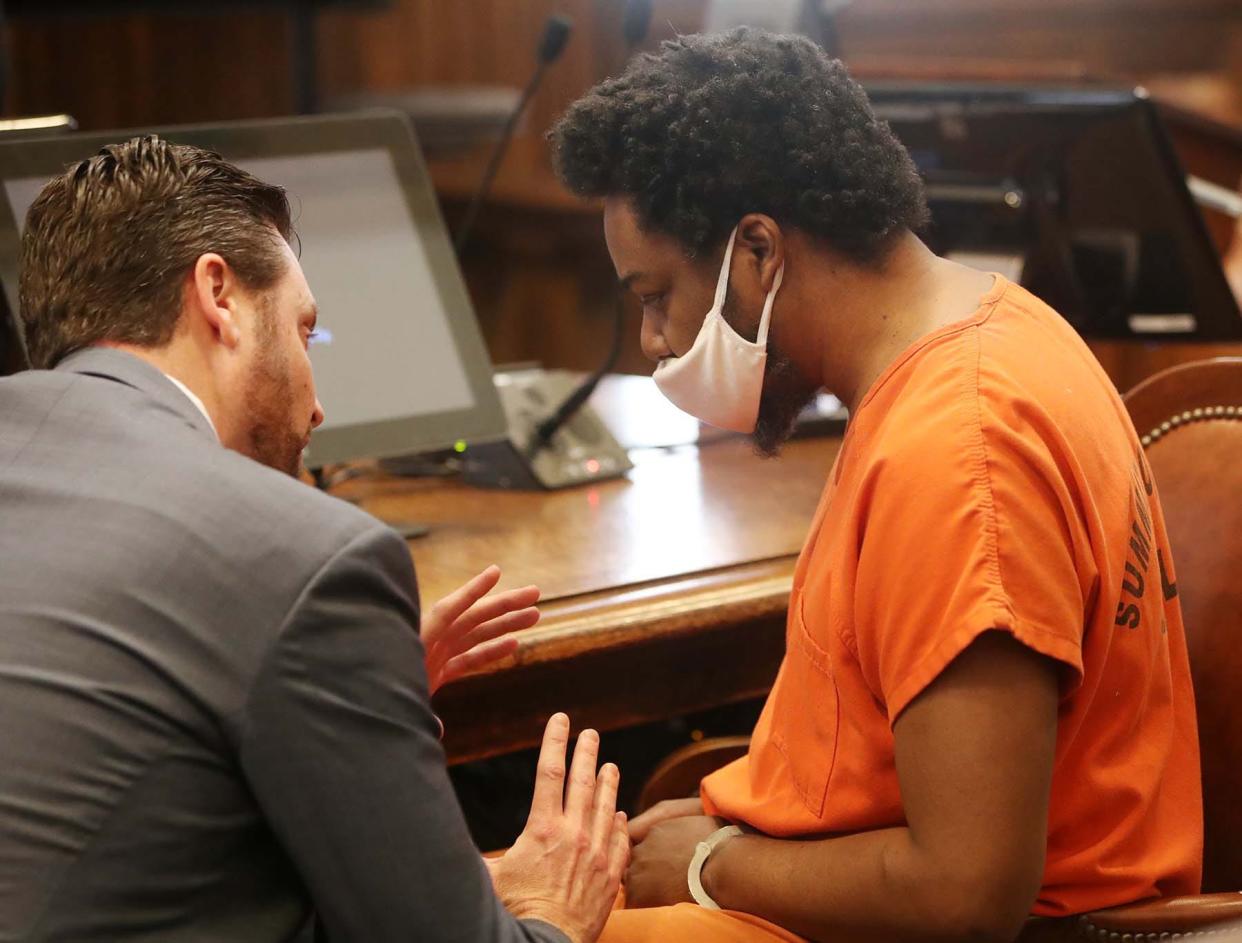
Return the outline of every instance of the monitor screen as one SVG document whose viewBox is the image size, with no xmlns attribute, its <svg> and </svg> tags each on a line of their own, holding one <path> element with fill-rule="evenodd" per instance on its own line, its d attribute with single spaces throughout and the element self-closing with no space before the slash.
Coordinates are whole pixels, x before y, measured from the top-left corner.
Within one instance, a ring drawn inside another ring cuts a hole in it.
<svg viewBox="0 0 1242 943">
<path fill-rule="evenodd" d="M 210 146 L 260 178 L 287 188 L 292 206 L 301 264 L 319 307 L 319 322 L 310 353 L 326 420 L 314 436 L 306 461 L 313 466 L 365 457 L 398 455 L 468 441 L 486 441 L 502 437 L 506 428 L 491 377 L 491 366 L 407 121 L 395 114 L 304 119 L 160 131 L 169 140 Z M 16 266 L 11 254 L 28 208 L 49 176 L 67 162 L 93 153 L 103 143 L 129 138 L 133 131 L 0 146 L 1 225 L 8 222 L 10 238 L 0 237 L 0 260 L 8 304 L 16 306 Z"/>
<path fill-rule="evenodd" d="M 867 88 L 878 114 L 887 120 L 923 174 L 933 214 L 927 239 L 935 251 L 1010 274 L 1054 307 L 1086 337 L 1233 341 L 1242 337 L 1242 320 L 1203 219 L 1187 188 L 1185 176 L 1151 102 L 1134 90 L 1013 88 L 870 83 Z"/>
</svg>

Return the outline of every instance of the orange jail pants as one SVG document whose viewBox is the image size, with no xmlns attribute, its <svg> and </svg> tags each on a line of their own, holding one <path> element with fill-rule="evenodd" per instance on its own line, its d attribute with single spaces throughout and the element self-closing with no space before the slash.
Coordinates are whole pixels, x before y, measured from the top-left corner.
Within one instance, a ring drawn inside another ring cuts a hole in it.
<svg viewBox="0 0 1242 943">
<path fill-rule="evenodd" d="M 669 907 L 638 909 L 614 909 L 598 943 L 804 943 L 803 939 L 757 917 L 739 912 L 707 910 L 693 904 L 680 904 Z M 623 895 L 619 895 L 618 906 L 623 905 Z"/>
</svg>

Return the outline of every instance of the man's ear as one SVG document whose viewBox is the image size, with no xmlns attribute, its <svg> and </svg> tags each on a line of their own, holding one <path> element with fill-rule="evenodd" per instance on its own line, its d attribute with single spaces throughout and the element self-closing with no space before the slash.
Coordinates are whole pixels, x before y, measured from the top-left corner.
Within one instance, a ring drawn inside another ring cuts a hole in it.
<svg viewBox="0 0 1242 943">
<path fill-rule="evenodd" d="M 743 217 L 738 226 L 734 253 L 744 254 L 745 264 L 755 266 L 762 290 L 766 293 L 771 290 L 777 273 L 784 262 L 784 236 L 778 223 L 769 216 L 759 213 L 750 213 Z"/>
<path fill-rule="evenodd" d="M 237 321 L 236 300 L 239 286 L 236 275 L 223 257 L 215 253 L 206 253 L 198 258 L 191 273 L 189 290 L 191 305 L 191 314 L 202 318 L 212 331 L 217 341 L 230 349 L 234 349 L 240 341 L 240 327 Z"/>
</svg>

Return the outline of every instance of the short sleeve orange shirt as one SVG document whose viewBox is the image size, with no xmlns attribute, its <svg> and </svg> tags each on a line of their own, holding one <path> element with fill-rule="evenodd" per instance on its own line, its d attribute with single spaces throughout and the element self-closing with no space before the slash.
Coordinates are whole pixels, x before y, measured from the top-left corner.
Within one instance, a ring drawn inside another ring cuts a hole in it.
<svg viewBox="0 0 1242 943">
<path fill-rule="evenodd" d="M 796 569 L 787 628 L 787 652 L 745 758 L 706 778 L 701 789 L 708 810 L 776 836 L 818 836 L 900 826 L 904 821 L 891 727 L 903 710 L 982 632 L 1000 629 L 1064 667 L 1044 881 L 1033 912 L 1054 917 L 1163 894 L 1196 893 L 1200 879 L 1202 820 L 1197 730 L 1176 582 L 1157 493 L 1132 424 L 1113 385 L 1072 327 L 1034 296 L 1000 276 L 974 315 L 923 339 L 903 354 L 872 386 L 854 414 Z"/>
</svg>

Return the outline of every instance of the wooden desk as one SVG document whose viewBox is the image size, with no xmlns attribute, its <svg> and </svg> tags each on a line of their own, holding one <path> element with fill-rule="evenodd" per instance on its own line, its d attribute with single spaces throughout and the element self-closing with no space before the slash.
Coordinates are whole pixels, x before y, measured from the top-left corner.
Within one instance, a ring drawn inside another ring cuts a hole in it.
<svg viewBox="0 0 1242 943">
<path fill-rule="evenodd" d="M 378 516 L 413 518 L 432 525 L 431 535 L 411 543 L 425 603 L 436 600 L 493 561 L 503 567 L 505 587 L 537 582 L 544 592 L 542 624 L 523 633 L 515 660 L 445 688 L 435 704 L 446 725 L 446 750 L 454 763 L 535 745 L 547 717 L 558 709 L 569 712 L 575 725 L 612 729 L 762 695 L 770 688 L 783 652 L 785 617 L 794 564 L 839 443 L 835 438 L 790 442 L 781 458 L 766 461 L 754 455 L 746 439 L 715 439 L 698 446 L 636 452 L 637 466 L 626 479 L 553 493 L 484 491 L 454 481 L 374 479 L 349 481 L 337 491 Z M 651 401 L 648 378 L 614 378 L 602 410 L 615 430 L 642 426 L 643 415 L 660 407 Z"/>
</svg>

